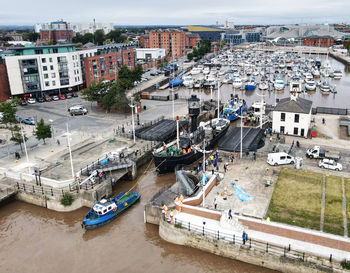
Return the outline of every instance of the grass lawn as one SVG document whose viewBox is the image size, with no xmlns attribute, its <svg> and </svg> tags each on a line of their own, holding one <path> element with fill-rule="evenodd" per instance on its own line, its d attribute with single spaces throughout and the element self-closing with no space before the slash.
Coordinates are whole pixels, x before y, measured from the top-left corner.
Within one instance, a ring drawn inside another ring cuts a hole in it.
<svg viewBox="0 0 350 273">
<path fill-rule="evenodd" d="M 326 194 L 325 205 L 324 222 L 324 226 L 323 230 L 326 232 L 343 236 L 344 234 L 343 214 L 342 211 L 342 181 L 341 177 L 331 176 L 326 176 Z"/>
<path fill-rule="evenodd" d="M 346 210 L 347 214 L 347 218 L 348 232 L 350 235 L 349 230 L 350 232 L 350 179 L 346 179 L 344 180 L 345 186 L 345 193 L 347 205 L 347 209 Z"/>
<path fill-rule="evenodd" d="M 267 215 L 273 221 L 287 223 L 293 225 L 319 230 L 320 226 L 321 201 L 322 195 L 322 174 L 315 173 L 291 169 L 282 169 L 279 175 L 269 207 Z"/>
</svg>

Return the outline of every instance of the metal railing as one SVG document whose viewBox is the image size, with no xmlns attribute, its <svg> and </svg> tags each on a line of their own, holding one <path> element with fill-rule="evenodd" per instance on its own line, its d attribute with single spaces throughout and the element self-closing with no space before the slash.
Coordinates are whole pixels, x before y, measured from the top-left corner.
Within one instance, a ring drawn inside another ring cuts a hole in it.
<svg viewBox="0 0 350 273">
<path fill-rule="evenodd" d="M 65 192 L 69 192 L 74 193 L 74 192 L 78 193 L 79 192 L 79 188 L 77 183 L 71 184 L 67 187 L 59 189 L 45 186 L 38 186 L 33 184 L 29 184 L 17 182 L 15 187 L 18 191 L 22 191 L 28 193 L 45 196 L 56 196 L 60 197 L 64 195 Z"/>
<path fill-rule="evenodd" d="M 242 237 L 234 233 L 226 233 L 218 230 L 214 230 L 209 228 L 205 226 L 205 222 L 201 225 L 194 224 L 190 222 L 180 220 L 175 217 L 173 223 L 163 217 L 164 222 L 173 225 L 177 228 L 183 229 L 203 236 L 214 240 L 226 242 L 235 245 L 239 245 L 245 249 L 249 249 L 256 250 L 263 253 L 267 253 L 281 257 L 298 262 L 309 263 L 316 265 L 320 267 L 332 268 L 334 260 L 332 252 L 330 253 L 327 260 L 306 252 L 303 252 L 292 249 L 292 245 L 290 244 L 283 246 L 276 245 L 271 243 L 253 239 L 247 234 L 247 238 L 244 242 Z M 329 262 L 329 264 L 325 264 L 324 262 Z"/>
</svg>

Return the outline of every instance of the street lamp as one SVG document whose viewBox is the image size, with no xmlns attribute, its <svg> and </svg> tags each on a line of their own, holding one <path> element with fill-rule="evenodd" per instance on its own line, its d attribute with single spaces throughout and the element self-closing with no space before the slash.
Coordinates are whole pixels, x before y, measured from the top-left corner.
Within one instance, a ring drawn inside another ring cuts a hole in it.
<svg viewBox="0 0 350 273">
<path fill-rule="evenodd" d="M 128 105 L 131 107 L 132 111 L 132 121 L 133 137 L 133 141 L 135 144 L 136 140 L 135 135 L 135 131 L 134 116 L 134 107 L 135 107 L 134 103 L 134 99 L 135 98 L 131 97 L 131 104 Z"/>
<path fill-rule="evenodd" d="M 263 118 L 262 113 L 264 105 L 264 98 L 265 94 L 261 94 L 257 93 L 257 95 L 261 97 L 261 101 L 260 114 L 260 129 L 262 129 L 262 116 Z"/>
<path fill-rule="evenodd" d="M 68 121 L 66 124 L 67 134 L 66 132 L 67 136 L 67 140 L 69 152 L 70 158 L 71 170 L 72 174 L 72 178 L 75 179 L 74 170 L 73 166 L 72 155 L 70 141 L 70 136 L 68 128 Z"/>
<path fill-rule="evenodd" d="M 248 116 L 243 116 L 241 112 L 241 115 L 238 115 L 238 116 L 240 119 L 240 128 L 241 126 L 240 133 L 241 136 L 240 137 L 240 159 L 242 159 L 243 151 L 242 138 L 243 140 L 243 118 L 245 118 Z"/>
<path fill-rule="evenodd" d="M 23 126 L 21 123 L 21 131 L 22 139 L 24 146 L 26 157 L 27 162 L 28 166 L 28 172 L 30 175 L 30 172 L 29 159 L 27 150 L 26 143 L 23 131 Z"/>
</svg>

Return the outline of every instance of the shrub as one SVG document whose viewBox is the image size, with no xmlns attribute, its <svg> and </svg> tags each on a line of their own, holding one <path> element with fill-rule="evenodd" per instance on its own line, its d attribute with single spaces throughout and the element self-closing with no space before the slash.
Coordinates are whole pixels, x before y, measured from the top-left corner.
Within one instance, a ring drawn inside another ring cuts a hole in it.
<svg viewBox="0 0 350 273">
<path fill-rule="evenodd" d="M 342 261 L 341 264 L 342 268 L 345 269 L 350 269 L 350 261 L 346 259 Z"/>
<path fill-rule="evenodd" d="M 69 192 L 65 192 L 63 196 L 60 201 L 61 204 L 65 206 L 69 206 L 71 205 L 73 201 L 73 197 L 72 196 Z"/>
</svg>

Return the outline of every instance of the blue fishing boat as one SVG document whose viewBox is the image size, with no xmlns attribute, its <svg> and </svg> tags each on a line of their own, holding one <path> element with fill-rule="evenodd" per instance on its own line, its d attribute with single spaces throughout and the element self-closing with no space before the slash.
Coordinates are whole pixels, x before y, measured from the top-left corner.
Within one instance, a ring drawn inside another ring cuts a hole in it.
<svg viewBox="0 0 350 273">
<path fill-rule="evenodd" d="M 120 193 L 118 196 L 111 199 L 102 199 L 94 204 L 83 220 L 82 225 L 85 229 L 92 229 L 103 225 L 108 223 L 118 217 L 121 213 L 125 211 L 130 207 L 137 201 L 139 200 L 140 196 L 139 192 L 134 191 L 130 191 L 126 193 Z"/>
<path fill-rule="evenodd" d="M 246 100 L 239 100 L 236 96 L 235 98 L 229 101 L 230 102 L 226 104 L 223 109 L 223 114 L 219 117 L 227 119 L 231 121 L 236 120 L 242 113 L 242 111 L 246 111 L 247 109 L 247 105 L 245 101 Z"/>
<path fill-rule="evenodd" d="M 181 78 L 175 78 L 169 82 L 169 87 L 173 87 L 180 86 L 183 82 L 184 80 Z"/>
<path fill-rule="evenodd" d="M 255 79 L 253 76 L 245 85 L 245 89 L 249 91 L 250 90 L 254 90 L 256 87 Z"/>
</svg>

